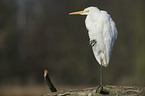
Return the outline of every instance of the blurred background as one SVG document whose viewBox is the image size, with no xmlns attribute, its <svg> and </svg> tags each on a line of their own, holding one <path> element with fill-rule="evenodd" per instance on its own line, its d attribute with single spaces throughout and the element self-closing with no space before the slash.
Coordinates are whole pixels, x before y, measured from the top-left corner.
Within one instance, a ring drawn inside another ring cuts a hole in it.
<svg viewBox="0 0 145 96">
<path fill-rule="evenodd" d="M 103 69 L 103 77 L 104 85 L 130 85 L 145 86 L 145 19 L 145 0 L 0 0 L 0 96 L 40 96 L 40 94 L 46 94 L 50 92 L 43 78 L 43 69 L 48 69 L 50 77 L 55 86 L 59 90 L 66 89 L 81 88 L 94 87 L 98 85 L 100 80 L 100 66 L 97 62 L 94 56 L 90 47 L 88 48 L 89 40 L 86 28 L 84 23 L 85 17 L 80 15 L 70 16 L 67 14 L 70 12 L 78 11 L 90 6 L 95 6 L 102 10 L 106 10 L 112 17 L 116 24 L 118 31 L 118 38 L 115 43 L 114 48 L 109 66 Z"/>
</svg>

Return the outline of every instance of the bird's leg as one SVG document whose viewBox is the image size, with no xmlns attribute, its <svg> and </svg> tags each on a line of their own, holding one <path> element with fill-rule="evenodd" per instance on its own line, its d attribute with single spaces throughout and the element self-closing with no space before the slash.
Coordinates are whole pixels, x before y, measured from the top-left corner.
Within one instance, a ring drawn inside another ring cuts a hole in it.
<svg viewBox="0 0 145 96">
<path fill-rule="evenodd" d="M 101 65 L 101 69 L 100 80 L 100 84 L 97 89 L 96 92 L 96 94 L 98 90 L 99 91 L 101 92 L 103 89 L 103 84 L 102 71 L 102 63 Z"/>
<path fill-rule="evenodd" d="M 102 88 L 103 82 L 102 71 L 102 63 L 101 65 L 101 72 L 100 83 L 100 84 Z"/>
<path fill-rule="evenodd" d="M 90 41 L 90 44 L 92 47 L 98 42 L 94 39 Z"/>
</svg>

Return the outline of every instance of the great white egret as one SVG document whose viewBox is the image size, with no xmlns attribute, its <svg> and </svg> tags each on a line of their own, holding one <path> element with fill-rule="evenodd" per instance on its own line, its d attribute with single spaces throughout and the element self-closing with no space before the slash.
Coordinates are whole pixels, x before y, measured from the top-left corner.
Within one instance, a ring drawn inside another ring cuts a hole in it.
<svg viewBox="0 0 145 96">
<path fill-rule="evenodd" d="M 83 15 L 87 15 L 87 16 L 85 20 L 86 28 L 88 29 L 88 33 L 90 40 L 90 44 L 92 47 L 93 52 L 96 59 L 101 66 L 101 73 L 100 84 L 97 90 L 100 88 L 103 89 L 102 80 L 102 66 L 108 67 L 107 66 L 109 63 L 111 56 L 111 55 L 113 48 L 114 43 L 117 38 L 117 33 L 118 35 L 116 25 L 109 14 L 105 11 L 100 10 L 96 7 L 89 7 L 87 8 L 86 8 L 82 11 L 75 12 L 69 13 L 70 15 L 77 14 Z"/>
</svg>

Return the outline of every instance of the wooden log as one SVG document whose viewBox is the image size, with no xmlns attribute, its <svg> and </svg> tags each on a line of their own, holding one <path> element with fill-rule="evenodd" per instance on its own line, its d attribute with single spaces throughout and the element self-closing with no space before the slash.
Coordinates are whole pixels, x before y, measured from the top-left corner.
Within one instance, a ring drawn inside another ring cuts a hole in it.
<svg viewBox="0 0 145 96">
<path fill-rule="evenodd" d="M 117 86 L 107 85 L 103 87 L 103 91 L 101 92 L 96 93 L 96 91 L 97 87 L 88 88 L 84 89 L 80 89 L 68 90 L 64 90 L 53 93 L 49 93 L 45 95 L 41 95 L 44 96 L 101 96 L 105 95 L 116 96 L 145 96 L 145 87 L 131 86 Z"/>
</svg>

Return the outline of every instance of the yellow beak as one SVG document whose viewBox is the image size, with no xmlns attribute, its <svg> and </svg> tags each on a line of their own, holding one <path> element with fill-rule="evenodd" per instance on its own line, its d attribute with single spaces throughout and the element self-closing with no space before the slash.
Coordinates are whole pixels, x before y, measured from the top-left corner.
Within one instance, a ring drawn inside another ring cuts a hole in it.
<svg viewBox="0 0 145 96">
<path fill-rule="evenodd" d="M 81 14 L 86 12 L 84 11 L 77 11 L 79 12 L 74 12 L 68 14 L 70 15 L 77 14 Z"/>
</svg>

